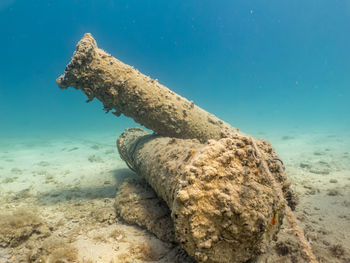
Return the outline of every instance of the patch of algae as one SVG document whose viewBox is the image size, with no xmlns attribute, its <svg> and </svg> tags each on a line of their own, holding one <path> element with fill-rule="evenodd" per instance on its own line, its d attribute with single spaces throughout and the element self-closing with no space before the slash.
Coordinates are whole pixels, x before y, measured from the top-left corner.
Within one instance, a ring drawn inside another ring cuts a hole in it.
<svg viewBox="0 0 350 263">
<path fill-rule="evenodd" d="M 42 222 L 41 218 L 37 216 L 34 212 L 28 208 L 21 208 L 11 213 L 6 213 L 0 214 L 0 247 L 16 247 L 29 238 L 33 234 L 36 232 L 39 232 L 39 228 L 42 226 Z"/>
<path fill-rule="evenodd" d="M 138 244 L 132 244 L 129 248 L 127 253 L 123 253 L 119 255 L 118 256 L 117 258 L 112 260 L 111 263 L 131 263 L 136 261 L 134 260 L 140 260 L 148 262 L 149 261 L 157 261 L 161 259 L 164 255 L 161 254 L 152 248 L 149 244 L 145 243 L 140 243 Z"/>
<path fill-rule="evenodd" d="M 28 206 L 16 209 L 12 211 L 4 213 L 0 213 L 0 247 L 4 249 L 10 249 L 11 253 L 6 259 L 6 262 L 41 263 L 39 262 L 52 263 L 77 262 L 77 251 L 68 240 L 53 234 L 54 228 L 41 217 L 37 215 L 40 213 L 36 207 Z"/>
<path fill-rule="evenodd" d="M 32 250 L 28 255 L 28 262 L 39 263 L 39 262 L 52 263 L 60 263 L 73 262 L 77 262 L 77 258 L 78 252 L 76 248 L 69 244 L 55 237 L 51 237 L 44 241 L 42 245 L 34 248 Z"/>
</svg>

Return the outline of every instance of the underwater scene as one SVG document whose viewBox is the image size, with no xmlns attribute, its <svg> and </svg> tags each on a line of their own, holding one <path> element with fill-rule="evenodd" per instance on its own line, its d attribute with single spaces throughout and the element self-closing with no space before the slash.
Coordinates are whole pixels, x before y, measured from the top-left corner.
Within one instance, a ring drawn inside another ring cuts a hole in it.
<svg viewBox="0 0 350 263">
<path fill-rule="evenodd" d="M 60 0 L 0 0 L 0 228 L 0 263 L 96 263 L 285 263 L 313 262 L 326 263 L 350 263 L 350 1 L 339 0 L 279 1 L 252 0 L 220 1 Z"/>
</svg>

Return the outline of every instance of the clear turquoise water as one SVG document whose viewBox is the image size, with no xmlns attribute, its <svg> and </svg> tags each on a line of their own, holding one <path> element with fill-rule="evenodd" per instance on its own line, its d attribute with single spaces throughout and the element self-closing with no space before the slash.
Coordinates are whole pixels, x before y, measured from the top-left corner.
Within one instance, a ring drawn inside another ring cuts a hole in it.
<svg viewBox="0 0 350 263">
<path fill-rule="evenodd" d="M 111 210 L 114 205 L 115 188 L 132 175 L 118 156 L 114 141 L 124 129 L 135 126 L 133 120 L 104 113 L 101 103 L 95 100 L 87 105 L 84 93 L 72 89 L 60 90 L 55 79 L 62 74 L 75 49 L 75 45 L 85 33 L 91 32 L 100 47 L 125 63 L 133 66 L 203 108 L 247 133 L 270 140 L 286 166 L 286 172 L 300 201 L 295 213 L 312 244 L 315 254 L 329 263 L 337 262 L 328 247 L 340 243 L 350 256 L 350 212 L 350 32 L 350 0 L 220 0 L 190 0 L 180 1 L 148 0 L 0 0 L 0 214 L 21 206 L 36 205 L 45 220 L 46 211 L 58 218 L 64 213 L 69 214 L 71 203 L 88 205 L 93 202 L 105 203 L 104 199 L 109 198 Z M 0 248 L 0 262 L 18 263 L 16 257 L 24 251 Z M 72 202 L 65 196 L 72 191 L 78 193 Z M 51 196 L 59 206 L 49 203 Z M 82 212 L 80 219 L 91 213 Z M 98 253 L 104 257 L 105 252 L 101 249 Z M 72 232 L 67 220 L 67 231 Z M 96 225 L 96 230 L 101 231 L 101 226 Z"/>
<path fill-rule="evenodd" d="M 134 66 L 200 106 L 247 132 L 274 131 L 293 129 L 309 132 L 321 129 L 345 133 L 350 127 L 350 88 L 350 36 L 349 32 L 350 16 L 350 2 L 341 0 L 279 1 L 244 0 L 234 1 L 149 1 L 76 0 L 48 1 L 0 0 L 0 48 L 1 52 L 0 67 L 0 136 L 32 136 L 107 130 L 119 131 L 134 124 L 124 117 L 117 119 L 111 114 L 105 115 L 99 102 L 85 103 L 85 95 L 75 90 L 62 91 L 58 89 L 55 80 L 63 71 L 71 56 L 79 39 L 87 32 L 92 33 L 100 47 L 124 62 Z"/>
</svg>

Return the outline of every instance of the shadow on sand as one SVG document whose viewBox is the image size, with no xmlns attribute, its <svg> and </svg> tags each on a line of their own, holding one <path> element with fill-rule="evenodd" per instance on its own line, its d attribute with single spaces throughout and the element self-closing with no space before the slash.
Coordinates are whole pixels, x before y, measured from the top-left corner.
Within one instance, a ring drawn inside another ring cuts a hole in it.
<svg viewBox="0 0 350 263">
<path fill-rule="evenodd" d="M 63 188 L 48 192 L 44 192 L 39 195 L 38 200 L 40 205 L 50 205 L 55 204 L 60 202 L 79 201 L 98 199 L 109 198 L 114 198 L 116 194 L 116 191 L 126 179 L 136 178 L 134 177 L 138 176 L 131 170 L 126 168 L 116 169 L 110 172 L 113 174 L 114 180 L 111 184 L 87 187 L 81 187 L 77 186 L 70 188 Z"/>
</svg>

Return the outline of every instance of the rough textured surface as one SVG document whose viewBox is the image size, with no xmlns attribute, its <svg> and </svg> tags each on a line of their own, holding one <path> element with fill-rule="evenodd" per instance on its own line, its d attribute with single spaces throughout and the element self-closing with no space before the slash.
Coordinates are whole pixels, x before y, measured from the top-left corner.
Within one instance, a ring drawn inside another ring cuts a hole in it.
<svg viewBox="0 0 350 263">
<path fill-rule="evenodd" d="M 40 228 L 42 224 L 41 220 L 36 214 L 31 211 L 25 209 L 21 209 L 11 214 L 10 213 L 6 214 L 0 214 L 0 247 L 6 247 L 8 246 L 13 247 L 17 246 L 28 239 L 32 234 L 36 232 L 40 232 Z"/>
<path fill-rule="evenodd" d="M 102 102 L 106 111 L 115 110 L 114 114 L 118 116 L 121 114 L 133 118 L 136 122 L 157 133 L 165 136 L 187 138 L 196 138 L 203 142 L 209 139 L 219 139 L 221 130 L 237 131 L 238 130 L 204 110 L 195 105 L 191 102 L 175 93 L 151 78 L 142 74 L 137 70 L 130 66 L 123 63 L 101 49 L 98 48 L 96 42 L 90 34 L 86 34 L 77 45 L 76 50 L 71 61 L 67 66 L 63 75 L 56 80 L 60 88 L 65 89 L 69 87 L 82 90 L 88 96 L 89 100 L 96 98 Z"/>
<path fill-rule="evenodd" d="M 251 138 L 240 134 L 221 134 L 222 140 L 210 140 L 205 144 L 201 144 L 196 140 L 185 140 L 153 135 L 145 135 L 142 130 L 133 128 L 125 131 L 118 140 L 118 147 L 121 155 L 139 175 L 143 176 L 161 198 L 166 201 L 171 211 L 171 216 L 174 223 L 176 238 L 185 250 L 199 262 L 244 262 L 266 251 L 267 246 L 277 233 L 281 225 L 284 213 L 284 201 L 279 198 L 265 174 L 253 148 Z M 268 163 L 270 171 L 282 186 L 285 182 L 284 168 L 269 143 L 259 140 L 258 145 Z"/>
<path fill-rule="evenodd" d="M 24 208 L 27 212 L 36 214 L 42 224 L 26 239 L 14 246 L 0 247 L 0 262 L 12 263 L 27 262 L 28 253 L 34 258 L 43 259 L 55 254 L 57 250 L 61 251 L 63 247 L 53 247 L 48 252 L 45 240 L 51 237 L 66 244 L 68 252 L 75 248 L 78 250 L 78 263 L 92 262 L 115 263 L 149 263 L 150 258 L 166 257 L 166 261 L 160 260 L 156 263 L 185 263 L 178 259 L 177 252 L 170 252 L 174 246 L 164 242 L 138 227 L 124 223 L 124 220 L 115 219 L 115 189 L 120 187 L 125 179 L 132 179 L 136 177 L 116 155 L 117 150 L 114 146 L 115 132 L 109 130 L 108 133 L 91 133 L 73 137 L 67 136 L 48 138 L 37 138 L 34 142 L 32 137 L 19 140 L 15 138 L 1 138 L 0 143 L 0 165 L 0 217 L 5 219 L 4 223 L 9 222 L 8 217 L 1 216 L 18 214 L 17 210 Z M 320 263 L 341 263 L 350 262 L 350 237 L 344 229 L 350 229 L 350 207 L 349 196 L 350 154 L 344 155 L 350 148 L 350 137 L 344 134 L 342 137 L 331 132 L 325 133 L 308 134 L 303 130 L 297 129 L 289 132 L 277 131 L 271 138 L 276 144 L 276 148 L 285 160 L 287 176 L 292 180 L 292 185 L 300 199 L 295 214 Z M 278 235 L 278 240 L 270 243 L 268 252 L 252 263 L 292 263 L 311 262 L 302 258 L 303 253 L 297 240 L 292 239 L 294 233 L 285 218 Z M 321 175 L 313 173 L 300 166 L 300 163 L 310 163 L 317 169 L 319 161 L 330 163 L 331 171 L 329 175 Z M 87 158 L 93 154 L 102 158 L 104 163 L 91 163 Z M 335 196 L 328 196 L 329 190 L 336 190 L 340 193 Z M 12 173 L 13 168 L 24 171 L 21 175 Z M 283 140 L 282 135 L 294 136 L 294 139 Z M 321 156 L 313 154 L 317 150 L 327 153 Z M 135 259 L 141 257 L 141 253 L 150 257 L 146 259 Z M 338 183 L 329 183 L 330 179 L 337 179 Z M 145 249 L 135 250 L 134 246 L 141 248 L 145 244 Z M 14 183 L 5 183 L 9 179 L 14 179 Z M 50 163 L 44 167 L 39 164 Z M 344 255 L 339 254 L 343 249 Z M 121 261 L 122 256 L 127 260 Z"/>
<path fill-rule="evenodd" d="M 158 197 L 151 187 L 143 180 L 138 180 L 127 180 L 118 190 L 116 198 L 116 209 L 118 214 L 128 223 L 137 225 L 148 230 L 154 234 L 160 239 L 166 242 L 175 243 L 175 236 L 173 223 L 170 217 L 170 210 L 163 200 L 159 199 Z"/>
<path fill-rule="evenodd" d="M 266 250 L 267 245 L 278 231 L 285 214 L 303 245 L 303 251 L 313 258 L 312 252 L 290 209 L 295 207 L 294 196 L 286 182 L 283 164 L 267 142 L 251 138 L 188 101 L 131 67 L 117 60 L 97 47 L 96 42 L 89 33 L 78 43 L 76 51 L 64 74 L 56 80 L 61 89 L 71 87 L 82 90 L 88 97 L 89 101 L 96 97 L 103 103 L 106 111 L 115 110 L 114 114 L 118 116 L 123 113 L 156 133 L 152 135 L 146 135 L 140 130 L 129 130 L 129 136 L 120 137 L 123 142 L 118 145 L 120 153 L 130 168 L 143 176 L 161 198 L 165 200 L 172 211 L 172 218 L 174 222 L 176 238 L 190 255 L 194 256 L 198 261 L 217 262 L 243 262 Z M 147 228 L 157 235 L 158 230 L 149 223 L 142 225 L 143 219 L 152 220 L 147 213 L 141 212 L 139 204 L 134 203 L 131 213 L 124 213 L 125 217 L 132 218 L 132 212 L 139 216 L 132 219 L 137 224 Z M 169 142 L 160 139 L 159 135 L 187 139 L 182 141 L 168 138 Z M 133 200 L 124 195 L 118 202 L 126 201 L 125 205 Z M 176 147 L 168 146 L 176 140 Z M 146 189 L 133 188 L 137 192 Z M 191 161 L 192 157 L 201 161 Z M 146 196 L 146 191 L 138 197 Z M 285 200 L 290 205 L 285 207 Z M 236 143 L 237 148 L 230 147 Z M 149 151 L 142 149 L 150 147 Z M 159 176 L 155 176 L 158 169 Z M 242 178 L 242 175 L 251 179 Z"/>
</svg>

